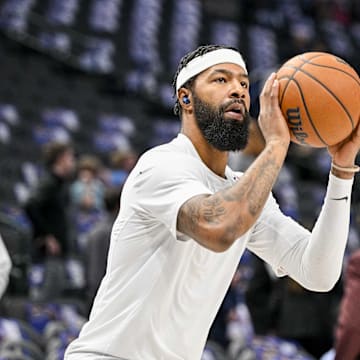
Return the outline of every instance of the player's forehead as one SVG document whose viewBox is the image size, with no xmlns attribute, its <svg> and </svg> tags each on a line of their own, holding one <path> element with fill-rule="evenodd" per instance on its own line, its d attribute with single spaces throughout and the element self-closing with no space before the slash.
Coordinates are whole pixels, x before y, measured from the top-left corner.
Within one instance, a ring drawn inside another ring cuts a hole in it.
<svg viewBox="0 0 360 360">
<path fill-rule="evenodd" d="M 209 67 L 209 68 L 203 71 L 199 76 L 206 77 L 219 75 L 223 74 L 228 76 L 240 78 L 244 78 L 248 79 L 249 77 L 246 70 L 241 66 L 237 64 L 231 63 L 221 63 Z"/>
<path fill-rule="evenodd" d="M 221 64 L 232 64 L 240 66 L 246 73 L 246 65 L 241 55 L 238 51 L 232 49 L 224 48 L 226 49 L 221 48 L 198 56 L 189 61 L 179 72 L 177 76 L 176 83 L 176 90 L 178 91 L 182 85 L 184 85 L 187 81 L 209 69 L 213 66 Z"/>
</svg>

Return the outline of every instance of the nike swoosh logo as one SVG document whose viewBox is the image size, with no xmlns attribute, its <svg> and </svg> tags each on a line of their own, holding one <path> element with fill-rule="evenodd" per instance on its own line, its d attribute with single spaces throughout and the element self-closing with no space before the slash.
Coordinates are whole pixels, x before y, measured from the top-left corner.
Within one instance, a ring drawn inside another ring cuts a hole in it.
<svg viewBox="0 0 360 360">
<path fill-rule="evenodd" d="M 331 200 L 334 200 L 339 201 L 343 200 L 347 201 L 348 200 L 348 196 L 343 196 L 345 197 L 337 198 L 331 198 Z"/>
</svg>

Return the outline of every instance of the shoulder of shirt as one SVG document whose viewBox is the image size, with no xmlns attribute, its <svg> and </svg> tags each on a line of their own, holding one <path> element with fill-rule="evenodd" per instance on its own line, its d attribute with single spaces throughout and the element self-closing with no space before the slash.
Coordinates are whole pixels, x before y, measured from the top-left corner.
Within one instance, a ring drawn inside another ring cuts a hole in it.
<svg viewBox="0 0 360 360">
<path fill-rule="evenodd" d="M 139 159 L 139 163 L 143 162 L 156 161 L 164 161 L 168 160 L 173 162 L 177 160 L 184 159 L 192 159 L 201 160 L 196 154 L 195 149 L 193 149 L 191 143 L 182 138 L 176 138 L 171 141 L 167 143 L 156 146 L 146 151 Z"/>
</svg>

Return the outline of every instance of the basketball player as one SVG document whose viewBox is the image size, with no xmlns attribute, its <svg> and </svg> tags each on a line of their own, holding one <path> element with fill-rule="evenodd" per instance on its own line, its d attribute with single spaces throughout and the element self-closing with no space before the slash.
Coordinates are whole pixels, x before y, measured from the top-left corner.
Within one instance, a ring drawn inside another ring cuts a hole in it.
<svg viewBox="0 0 360 360">
<path fill-rule="evenodd" d="M 169 143 L 151 149 L 142 156 L 128 178 L 123 189 L 120 212 L 113 226 L 106 273 L 98 290 L 89 319 L 76 339 L 68 346 L 65 360 L 119 359 L 132 360 L 200 360 L 210 327 L 228 288 L 243 252 L 247 248 L 269 263 L 278 276 L 289 275 L 307 289 L 324 292 L 332 288 L 340 276 L 344 250 L 348 235 L 351 191 L 354 173 L 359 169 L 353 164 L 360 145 L 360 130 L 342 144 L 328 149 L 333 162 L 323 207 L 312 233 L 281 212 L 270 192 L 286 157 L 290 140 L 289 130 L 278 104 L 279 85 L 274 73 L 267 79 L 260 97 L 259 124 L 266 142 L 264 149 L 244 173 L 236 173 L 227 166 L 228 152 L 245 149 L 248 139 L 250 97 L 248 75 L 245 62 L 237 49 L 210 45 L 200 47 L 181 60 L 174 82 L 177 98 L 175 109 L 182 121 L 181 133 Z"/>
</svg>

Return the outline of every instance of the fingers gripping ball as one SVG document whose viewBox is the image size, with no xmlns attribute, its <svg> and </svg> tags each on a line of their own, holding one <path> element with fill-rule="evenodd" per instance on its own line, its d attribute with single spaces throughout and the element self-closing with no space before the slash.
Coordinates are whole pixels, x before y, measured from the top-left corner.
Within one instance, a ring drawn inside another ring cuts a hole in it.
<svg viewBox="0 0 360 360">
<path fill-rule="evenodd" d="M 329 53 L 319 52 L 308 52 L 296 56 L 290 59 L 281 66 L 277 73 L 280 87 L 279 94 L 279 101 L 281 109 L 287 121 L 290 131 L 292 141 L 301 145 L 321 148 L 336 144 L 348 137 L 358 124 L 360 113 L 360 78 L 354 69 L 342 59 Z"/>
</svg>

